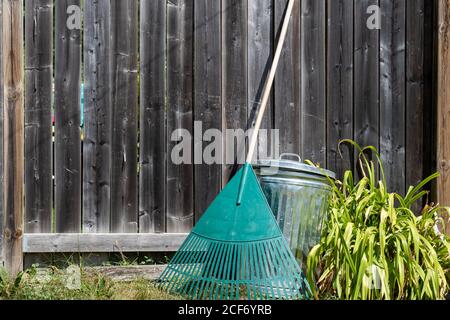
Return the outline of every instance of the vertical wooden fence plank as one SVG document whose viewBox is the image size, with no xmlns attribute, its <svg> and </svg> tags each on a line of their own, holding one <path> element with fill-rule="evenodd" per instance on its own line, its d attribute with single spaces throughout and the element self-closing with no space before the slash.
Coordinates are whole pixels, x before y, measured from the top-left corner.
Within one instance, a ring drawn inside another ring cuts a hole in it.
<svg viewBox="0 0 450 320">
<path fill-rule="evenodd" d="M 84 88 L 84 132 L 83 155 L 83 232 L 91 232 L 104 233 L 110 231 L 110 194 L 111 182 L 110 167 L 111 145 L 111 85 L 110 26 L 110 1 L 106 0 L 84 1 Z"/>
<path fill-rule="evenodd" d="M 302 0 L 302 24 L 301 28 L 302 40 L 301 56 L 302 70 L 301 90 L 302 100 L 302 131 L 303 157 L 321 165 L 326 166 L 326 67 L 326 49 L 325 45 L 326 39 L 326 5 L 325 0 Z"/>
<path fill-rule="evenodd" d="M 77 233 L 81 231 L 81 151 L 80 118 L 80 86 L 81 52 L 81 32 L 74 19 L 68 24 L 68 18 L 77 19 L 80 13 L 80 0 L 59 0 L 55 2 L 56 8 L 56 24 L 55 28 L 56 46 L 55 89 L 55 180 L 56 184 L 55 195 L 56 233 Z"/>
<path fill-rule="evenodd" d="M 373 17 L 374 13 L 368 13 L 369 6 L 379 6 L 378 0 L 361 0 L 355 2 L 355 16 L 354 63 L 354 138 L 362 147 L 369 146 L 373 146 L 379 149 L 379 29 L 368 29 L 368 22 L 369 18 Z M 359 163 L 355 160 L 355 169 Z"/>
<path fill-rule="evenodd" d="M 441 175 L 437 184 L 437 194 L 440 205 L 446 206 L 450 205 L 450 137 L 450 126 L 448 125 L 450 121 L 450 90 L 450 0 L 438 0 L 438 36 L 437 86 L 437 91 L 438 95 L 437 99 L 438 107 L 438 125 L 437 130 L 438 134 L 437 167 Z M 447 226 L 447 233 L 450 234 L 450 222 Z"/>
<path fill-rule="evenodd" d="M 138 92 L 137 88 L 138 50 L 138 0 L 133 0 L 111 1 L 111 48 L 112 60 L 111 64 L 112 74 L 112 104 L 111 173 L 111 232 L 116 233 L 136 233 L 138 229 L 138 220 L 137 203 L 138 199 L 137 186 L 137 102 Z"/>
<path fill-rule="evenodd" d="M 224 130 L 241 130 L 245 131 L 247 127 L 247 85 L 248 81 L 247 68 L 248 63 L 247 54 L 247 1 L 239 0 L 222 0 L 222 7 L 222 94 L 223 126 Z M 233 163 L 241 162 L 242 164 L 245 160 L 245 141 L 241 141 L 225 137 L 224 145 L 225 147 L 222 185 L 228 184 L 229 179 L 235 174 L 237 167 Z"/>
<path fill-rule="evenodd" d="M 51 0 L 33 0 L 25 2 L 25 127 L 25 233 L 51 233 L 52 207 L 52 191 L 53 187 L 52 174 L 52 93 L 53 71 L 53 4 Z"/>
<path fill-rule="evenodd" d="M 272 61 L 273 33 L 273 0 L 248 0 L 248 97 L 249 119 L 249 128 L 253 128 L 261 102 L 262 95 L 266 80 Z M 258 150 L 255 155 L 259 158 L 267 158 L 271 156 L 271 136 L 268 131 L 264 135 L 264 131 L 259 134 Z M 261 130 L 270 130 L 273 126 L 273 95 L 268 104 L 261 127 Z"/>
<path fill-rule="evenodd" d="M 436 172 L 437 154 L 437 105 L 437 81 L 436 83 L 437 75 L 436 69 L 437 59 L 437 37 L 432 35 L 436 35 L 437 13 L 438 1 L 424 1 L 424 8 L 424 40 L 423 49 L 424 53 L 423 68 L 423 120 L 423 148 L 424 160 L 423 158 L 424 177 L 428 176 Z M 433 200 L 436 200 L 435 193 L 436 182 L 433 182 L 429 188 L 433 193 Z"/>
<path fill-rule="evenodd" d="M 220 1 L 196 0 L 194 9 L 195 13 L 194 32 L 194 79 L 195 83 L 194 90 L 194 120 L 200 122 L 202 127 L 202 132 L 214 130 L 218 133 L 222 133 L 221 82 L 221 40 L 219 36 L 221 31 L 221 10 Z M 194 197 L 196 221 L 200 218 L 212 202 L 221 189 L 222 168 L 220 163 L 222 159 L 222 144 L 221 135 L 204 137 L 210 140 L 203 143 L 201 138 L 194 143 L 195 167 L 195 184 Z M 210 148 L 214 144 L 220 149 L 212 152 Z M 205 158 L 202 156 L 205 149 Z"/>
<path fill-rule="evenodd" d="M 3 150 L 4 152 L 3 143 L 3 138 L 2 140 L 4 130 L 3 119 L 3 111 L 0 111 L 0 175 L 0 237 L 0 266 L 4 266 L 3 245 L 3 229 L 5 215 L 4 214 L 3 191 L 4 193 L 4 177 L 3 173 L 4 163 Z M 0 3 L 0 110 L 4 110 L 4 99 L 3 62 L 4 57 L 3 52 L 3 3 Z"/>
<path fill-rule="evenodd" d="M 424 133 L 424 81 L 425 35 L 425 16 L 425 0 L 407 0 L 407 28 L 406 41 L 407 45 L 406 68 L 406 166 L 406 189 L 417 184 L 422 180 L 424 172 L 424 141 L 423 137 Z"/>
<path fill-rule="evenodd" d="M 166 134 L 166 113 L 165 109 L 166 77 L 166 16 L 167 0 L 147 1 L 141 1 L 140 40 L 141 59 L 140 88 L 141 92 L 140 115 L 140 164 L 139 229 L 141 233 L 148 232 L 164 233 L 166 229 Z"/>
<path fill-rule="evenodd" d="M 47 233 L 51 231 L 52 203 L 52 116 L 53 46 L 53 5 L 51 0 L 33 0 L 25 2 L 25 129 L 25 233 Z"/>
<path fill-rule="evenodd" d="M 287 35 L 274 84 L 274 113 L 275 129 L 279 129 L 280 139 L 280 153 L 294 153 L 299 155 L 302 153 L 301 146 L 301 115 L 300 86 L 301 75 L 300 52 L 300 36 L 301 32 L 300 28 L 301 18 L 300 14 L 301 8 L 301 1 L 296 1 L 291 19 L 289 30 Z M 275 25 L 274 34 L 276 43 L 279 34 L 287 5 L 288 0 L 276 0 L 274 3 L 274 15 Z"/>
<path fill-rule="evenodd" d="M 178 152 L 176 148 L 185 145 L 187 149 L 192 145 L 189 137 L 181 136 L 181 130 L 193 136 L 192 124 L 193 116 L 193 27 L 194 0 L 176 0 L 168 2 L 168 59 L 167 63 L 168 77 L 167 85 L 168 95 L 168 154 L 167 177 L 167 232 L 172 233 L 182 233 L 190 231 L 194 223 L 193 202 L 193 174 L 192 155 L 188 158 L 187 152 L 193 153 L 190 149 Z M 185 159 L 180 165 L 172 155 Z"/>
<path fill-rule="evenodd" d="M 342 178 L 346 170 L 352 170 L 353 166 L 353 148 L 346 145 L 341 145 L 339 150 L 339 142 L 344 139 L 353 139 L 353 44 L 354 10 L 354 0 L 328 0 L 328 38 L 327 61 L 327 156 L 328 168 L 336 173 L 337 177 Z"/>
<path fill-rule="evenodd" d="M 405 139 L 406 128 L 405 119 L 405 92 L 406 88 L 405 75 L 406 57 L 405 53 L 406 13 L 406 5 L 405 0 L 380 0 L 382 26 L 380 36 L 380 152 L 384 167 L 386 178 L 387 186 L 390 191 L 397 192 L 404 195 L 405 187 Z"/>
<path fill-rule="evenodd" d="M 24 229 L 23 222 L 24 171 L 24 97 L 23 78 L 24 72 L 23 53 L 23 2 L 19 0 L 2 0 L 3 11 L 3 37 L 2 54 L 4 90 L 3 102 L 4 130 L 3 134 L 4 188 L 3 199 L 4 203 L 3 210 L 3 230 L 2 254 L 6 270 L 14 277 L 23 269 L 23 257 L 22 246 Z"/>
</svg>

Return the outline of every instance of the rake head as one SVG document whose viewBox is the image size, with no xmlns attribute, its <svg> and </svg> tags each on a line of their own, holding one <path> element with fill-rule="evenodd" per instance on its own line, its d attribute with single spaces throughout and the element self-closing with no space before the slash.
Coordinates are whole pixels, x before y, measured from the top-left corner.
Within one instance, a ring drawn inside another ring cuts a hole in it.
<svg viewBox="0 0 450 320">
<path fill-rule="evenodd" d="M 159 279 L 159 285 L 166 290 L 190 299 L 203 300 L 232 300 L 308 299 L 310 295 L 310 288 L 285 239 L 278 225 L 263 193 L 251 165 L 246 165 L 233 179 L 216 199 L 183 244 Z M 239 190 L 244 190 L 238 206 L 237 201 Z M 240 183 L 243 175 L 245 186 Z"/>
</svg>

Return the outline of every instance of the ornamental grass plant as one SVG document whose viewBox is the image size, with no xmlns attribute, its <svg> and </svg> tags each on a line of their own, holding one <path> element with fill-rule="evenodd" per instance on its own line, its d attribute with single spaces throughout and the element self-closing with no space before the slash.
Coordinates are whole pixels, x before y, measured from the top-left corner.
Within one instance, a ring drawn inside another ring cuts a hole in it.
<svg viewBox="0 0 450 320">
<path fill-rule="evenodd" d="M 347 171 L 342 181 L 329 180 L 333 189 L 328 212 L 328 218 L 325 223 L 320 243 L 311 250 L 307 260 L 307 277 L 311 284 L 316 284 L 313 289 L 316 298 L 329 297 L 340 299 L 389 300 L 444 299 L 449 290 L 450 266 L 450 238 L 439 231 L 444 229 L 449 210 L 438 205 L 427 203 L 420 212 L 414 212 L 413 208 L 429 194 L 423 189 L 440 175 L 434 174 L 414 187 L 410 187 L 405 196 L 388 192 L 382 162 L 379 154 L 374 147 L 362 148 L 353 141 L 345 140 L 359 151 L 359 165 L 362 178 L 357 183 L 351 171 Z M 375 161 L 369 160 L 367 153 L 372 154 Z"/>
</svg>

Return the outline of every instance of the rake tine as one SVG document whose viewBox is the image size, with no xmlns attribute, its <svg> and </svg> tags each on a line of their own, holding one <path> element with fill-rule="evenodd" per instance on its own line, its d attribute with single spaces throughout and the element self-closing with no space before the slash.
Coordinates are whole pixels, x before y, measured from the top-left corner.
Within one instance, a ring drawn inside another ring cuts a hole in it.
<svg viewBox="0 0 450 320">
<path fill-rule="evenodd" d="M 285 268 L 286 266 L 284 265 L 282 260 L 277 249 L 277 247 L 273 242 L 269 242 L 268 244 L 270 248 L 270 252 L 273 252 L 275 258 L 277 262 L 278 269 L 280 273 L 279 284 L 282 288 L 283 293 L 285 294 L 279 297 L 284 300 L 290 295 L 287 291 L 287 282 L 288 273 Z"/>
<path fill-rule="evenodd" d="M 213 241 L 207 248 L 208 251 L 205 258 L 204 257 L 204 262 L 205 266 L 202 266 L 197 276 L 199 279 L 196 284 L 191 290 L 194 294 L 193 299 L 200 299 L 199 292 L 199 288 L 202 283 L 204 283 L 205 279 L 204 276 L 208 269 L 209 264 L 212 255 L 214 254 L 217 243 Z M 189 293 L 189 297 L 193 294 Z"/>
<path fill-rule="evenodd" d="M 219 276 L 222 280 L 223 285 L 222 285 L 220 289 L 216 288 L 214 296 L 214 300 L 218 300 L 217 299 L 220 294 L 220 298 L 221 300 L 225 300 L 223 294 L 225 288 L 228 284 L 227 282 L 226 271 L 228 264 L 229 253 L 233 245 L 229 244 L 228 244 L 219 270 Z"/>
<path fill-rule="evenodd" d="M 217 254 L 217 249 L 220 245 L 220 243 L 215 242 L 213 248 L 212 250 L 211 248 L 212 253 L 210 256 L 210 260 L 208 261 L 207 268 L 203 273 L 202 282 L 200 286 L 200 288 L 198 292 L 198 297 L 200 300 L 202 296 L 204 291 L 203 290 L 208 281 L 207 279 L 213 264 L 213 262 Z"/>
<path fill-rule="evenodd" d="M 222 267 L 225 254 L 228 247 L 228 243 L 224 243 L 221 249 L 220 255 L 218 259 L 214 270 L 213 279 L 216 279 L 215 286 L 211 287 L 210 295 L 210 299 L 213 299 L 214 292 L 220 287 L 220 279 L 221 281 L 220 275 L 220 271 Z"/>
<path fill-rule="evenodd" d="M 234 244 L 233 243 L 230 247 L 230 249 L 227 258 L 226 268 L 224 272 L 225 272 L 225 278 L 227 282 L 226 286 L 225 287 L 225 294 L 226 300 L 230 300 L 230 294 L 229 292 L 231 280 L 230 278 L 231 266 L 233 263 Z"/>
<path fill-rule="evenodd" d="M 199 256 L 201 256 L 202 249 L 203 245 L 203 241 L 200 237 L 199 242 L 197 246 L 196 252 L 192 255 L 192 259 L 189 264 L 191 264 L 190 265 L 186 271 L 186 273 L 191 275 L 192 279 L 194 277 L 195 269 L 199 265 L 196 263 L 199 259 Z M 191 285 L 191 280 L 190 278 L 188 282 L 184 287 L 183 285 L 183 290 L 179 293 L 182 295 L 186 295 L 187 290 L 188 290 Z"/>
<path fill-rule="evenodd" d="M 221 242 L 220 244 L 219 242 L 219 246 L 216 251 L 216 254 L 212 263 L 211 268 L 209 274 L 209 279 L 207 280 L 205 288 L 201 290 L 203 293 L 205 297 L 207 297 L 209 292 L 214 285 L 213 278 L 215 274 L 216 267 L 220 258 L 220 255 L 225 244 Z M 211 299 L 211 297 L 208 298 Z"/>
<path fill-rule="evenodd" d="M 273 254 L 270 249 L 268 243 L 263 243 L 263 246 L 267 255 L 270 260 L 271 263 L 269 264 L 270 266 L 272 276 L 271 277 L 271 282 L 272 292 L 273 290 L 273 282 L 275 282 L 279 279 L 277 271 L 279 270 L 277 267 L 277 263 L 273 256 Z M 281 296 L 281 292 L 279 287 L 277 287 L 278 296 Z M 274 293 L 273 299 L 276 300 L 276 297 Z"/>
<path fill-rule="evenodd" d="M 204 250 L 206 250 L 206 252 L 202 254 L 202 258 L 199 262 L 199 266 L 195 273 L 192 277 L 197 279 L 194 283 L 193 281 L 191 285 L 189 291 L 185 294 L 190 298 L 194 298 L 196 297 L 192 295 L 194 291 L 195 293 L 194 288 L 198 287 L 198 285 L 201 280 L 201 273 L 203 272 L 205 261 L 208 259 L 211 252 L 208 247 L 210 247 L 206 241 L 204 241 Z"/>
<path fill-rule="evenodd" d="M 179 251 L 177 252 L 168 268 L 165 270 L 161 278 L 161 279 L 165 279 L 170 282 L 166 285 L 167 284 L 163 283 L 163 287 L 168 291 L 170 291 L 169 286 L 170 288 L 172 283 L 171 281 L 172 277 L 176 275 L 176 269 L 173 267 L 178 264 L 184 253 L 184 250 L 186 247 L 190 242 L 192 238 L 192 235 L 190 235 L 183 244 Z"/>
<path fill-rule="evenodd" d="M 268 290 L 269 290 L 270 286 L 268 282 L 269 278 L 267 271 L 268 271 L 267 261 L 263 251 L 262 250 L 261 242 L 256 244 L 258 256 L 258 260 L 261 261 L 262 268 L 261 269 L 261 275 L 263 279 L 263 283 L 265 288 L 266 295 L 266 299 L 270 294 Z"/>
<path fill-rule="evenodd" d="M 197 238 L 193 238 L 192 242 L 190 241 L 186 244 L 184 252 L 182 250 L 182 255 L 181 255 L 177 264 L 175 265 L 182 265 L 186 266 L 187 261 L 185 260 L 190 258 L 189 252 L 191 248 L 191 243 L 196 243 L 200 240 Z M 182 280 L 184 276 L 183 272 L 185 267 L 181 267 L 174 273 L 176 273 L 175 280 L 172 281 L 172 285 L 168 288 L 168 291 L 171 291 L 178 292 L 178 285 Z"/>
<path fill-rule="evenodd" d="M 262 298 L 262 291 L 260 283 L 260 277 L 261 279 L 260 273 L 258 259 L 255 248 L 253 245 L 250 245 L 250 254 L 254 263 L 254 270 L 253 275 L 255 279 L 254 280 L 255 285 L 255 289 L 258 288 L 255 293 L 259 292 L 260 296 L 259 300 L 263 299 Z"/>
<path fill-rule="evenodd" d="M 242 250 L 242 245 L 240 244 L 238 244 L 239 251 L 238 249 L 236 254 L 237 260 L 238 261 L 236 265 L 235 276 L 236 274 L 236 293 L 235 300 L 239 300 L 240 294 L 240 288 L 241 276 L 240 278 L 242 267 L 242 262 L 241 258 Z M 232 267 L 235 268 L 235 266 Z"/>
</svg>

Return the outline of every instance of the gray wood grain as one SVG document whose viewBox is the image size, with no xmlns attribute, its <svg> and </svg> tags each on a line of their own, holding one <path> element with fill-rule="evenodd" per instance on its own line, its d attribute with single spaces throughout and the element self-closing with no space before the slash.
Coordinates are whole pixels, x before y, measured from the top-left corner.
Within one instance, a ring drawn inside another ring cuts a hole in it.
<svg viewBox="0 0 450 320">
<path fill-rule="evenodd" d="M 165 69 L 166 59 L 166 7 L 167 0 L 148 1 L 141 1 L 140 38 L 140 148 L 139 218 L 139 229 L 140 233 L 149 232 L 165 233 L 166 225 L 166 112 L 165 108 L 166 90 L 166 73 Z"/>
<path fill-rule="evenodd" d="M 379 89 L 380 85 L 379 76 L 379 30 L 370 30 L 367 26 L 367 21 L 370 15 L 366 13 L 370 5 L 379 5 L 378 0 L 362 0 L 355 2 L 355 25 L 354 36 L 355 36 L 354 49 L 354 138 L 362 147 L 369 146 L 373 146 L 379 149 Z M 355 170 L 358 166 L 357 161 L 355 161 Z"/>
<path fill-rule="evenodd" d="M 192 159 L 188 160 L 191 164 L 176 164 L 172 158 L 174 147 L 180 143 L 172 140 L 172 134 L 178 130 L 185 130 L 193 135 L 193 28 L 194 0 L 176 0 L 168 2 L 167 14 L 168 18 L 168 54 L 167 65 L 168 79 L 167 84 L 168 100 L 167 104 L 168 108 L 168 140 L 167 188 L 167 232 L 176 233 L 182 233 L 190 231 L 194 223 L 193 185 L 194 173 Z M 176 133 L 175 138 L 180 137 Z"/>
<path fill-rule="evenodd" d="M 424 124 L 423 143 L 423 150 L 424 158 L 423 162 L 424 176 L 428 176 L 432 174 L 436 171 L 436 165 L 438 157 L 437 149 L 438 133 L 436 129 L 438 125 L 438 107 L 429 107 L 437 105 L 435 74 L 436 76 L 437 65 L 435 41 L 435 37 L 428 36 L 435 32 L 437 20 L 435 19 L 437 8 L 436 4 L 432 1 L 425 1 L 424 4 L 424 41 L 423 48 L 424 54 L 423 71 L 424 75 L 423 86 L 423 119 Z M 426 187 L 434 193 L 436 184 Z M 435 200 L 434 195 L 431 199 Z"/>
<path fill-rule="evenodd" d="M 406 190 L 420 183 L 423 178 L 435 172 L 437 160 L 436 146 L 437 136 L 437 119 L 436 108 L 430 107 L 436 105 L 435 94 L 435 60 L 434 37 L 430 36 L 435 28 L 434 15 L 435 5 L 432 1 L 416 0 L 406 1 L 406 41 L 407 45 L 406 52 Z M 413 209 L 416 214 L 420 213 L 423 205 L 431 199 L 424 199 L 417 203 Z M 426 187 L 429 191 L 433 191 L 434 184 Z"/>
<path fill-rule="evenodd" d="M 110 37 L 111 33 L 110 24 L 110 1 L 106 0 L 85 1 L 84 6 L 85 17 L 84 22 L 84 130 L 83 157 L 83 232 L 108 232 L 110 228 L 110 202 L 111 176 L 110 172 L 111 164 L 111 73 Z"/>
<path fill-rule="evenodd" d="M 202 131 L 215 130 L 222 131 L 221 66 L 221 38 L 217 36 L 221 33 L 221 10 L 220 1 L 196 0 L 194 8 L 194 90 L 194 120 L 202 123 Z M 221 164 L 222 146 L 222 141 L 216 141 L 214 137 L 209 137 L 210 142 L 196 141 L 194 151 L 197 158 L 195 163 L 194 200 L 196 221 L 198 221 L 220 191 L 222 184 L 222 168 Z M 208 145 L 214 143 L 221 148 L 213 154 L 208 152 Z M 219 162 L 211 163 L 212 159 L 203 158 L 203 150 L 210 156 L 220 157 Z"/>
<path fill-rule="evenodd" d="M 424 110 L 425 104 L 424 97 L 425 67 L 425 39 L 427 35 L 425 32 L 425 0 L 409 0 L 406 4 L 406 22 L 407 26 L 406 39 L 407 46 L 406 51 L 406 133 L 406 191 L 411 186 L 415 186 L 423 179 L 424 173 L 424 139 L 419 137 L 424 137 Z"/>
<path fill-rule="evenodd" d="M 253 128 L 261 102 L 263 91 L 270 68 L 272 64 L 273 46 L 273 2 L 270 0 L 248 0 L 248 67 L 248 89 L 247 93 L 248 97 L 248 128 Z M 264 115 L 261 127 L 261 131 L 258 138 L 257 152 L 255 152 L 255 157 L 265 159 L 271 156 L 271 139 L 270 131 L 273 127 L 273 92 Z"/>
<path fill-rule="evenodd" d="M 33 0 L 25 2 L 25 187 L 25 233 L 51 232 L 52 208 L 52 92 L 53 70 L 53 4 L 51 0 Z"/>
<path fill-rule="evenodd" d="M 138 201 L 137 142 L 138 118 L 137 120 L 138 85 L 137 81 L 138 63 L 138 1 L 134 0 L 111 1 L 111 48 L 112 60 L 111 64 L 112 74 L 112 126 L 111 149 L 111 232 L 116 233 L 134 233 L 138 231 Z"/>
<path fill-rule="evenodd" d="M 279 129 L 280 141 L 280 153 L 294 153 L 300 155 L 302 154 L 301 134 L 301 101 L 300 97 L 301 65 L 300 63 L 301 37 L 301 1 L 296 1 L 291 19 L 289 30 L 285 41 L 283 50 L 274 84 L 274 113 L 275 129 Z M 275 27 L 274 32 L 275 40 L 277 40 L 282 24 L 288 0 L 279 0 L 274 2 Z"/>
<path fill-rule="evenodd" d="M 352 147 L 343 144 L 339 146 L 340 141 L 344 139 L 353 139 L 353 52 L 354 0 L 328 0 L 328 7 L 327 78 L 327 168 L 335 172 L 338 178 L 342 178 L 346 170 L 351 170 L 353 167 L 354 156 Z"/>
<path fill-rule="evenodd" d="M 302 130 L 303 158 L 308 159 L 323 166 L 326 165 L 326 61 L 325 37 L 326 31 L 326 13 L 324 0 L 302 0 L 302 23 L 301 27 L 302 41 L 301 55 L 302 75 L 301 84 L 302 118 Z"/>
<path fill-rule="evenodd" d="M 65 233 L 61 234 L 25 234 L 23 241 L 23 247 L 24 253 L 87 253 L 138 252 L 173 252 L 179 249 L 181 245 L 186 238 L 188 234 L 132 234 L 128 233 L 124 234 L 72 234 Z"/>
<path fill-rule="evenodd" d="M 222 98 L 223 120 L 223 128 L 231 130 L 238 129 L 245 131 L 247 127 L 248 110 L 247 109 L 247 85 L 248 81 L 247 66 L 247 6 L 245 1 L 237 0 L 222 0 L 222 63 L 223 67 L 222 78 Z M 243 164 L 245 160 L 245 141 L 240 141 L 231 137 L 224 141 L 225 148 L 224 153 L 224 160 L 222 185 L 226 185 L 230 179 L 236 172 L 237 167 L 235 163 Z"/>
<path fill-rule="evenodd" d="M 405 117 L 405 107 L 406 103 L 405 96 L 405 74 L 406 56 L 405 52 L 406 44 L 406 4 L 405 0 L 381 0 L 380 4 L 382 19 L 382 26 L 380 37 L 380 151 L 385 173 L 388 190 L 398 192 L 404 195 L 405 189 L 405 157 L 406 139 L 405 134 L 406 130 Z"/>
<path fill-rule="evenodd" d="M 55 194 L 55 212 L 56 232 L 80 233 L 81 227 L 81 143 L 80 120 L 80 83 L 81 61 L 81 31 L 75 28 L 71 30 L 66 26 L 68 17 L 67 10 L 69 6 L 74 5 L 80 7 L 81 2 L 77 0 L 57 0 L 55 4 L 56 23 L 55 28 L 56 57 L 55 74 L 55 181 L 56 185 Z"/>
</svg>

